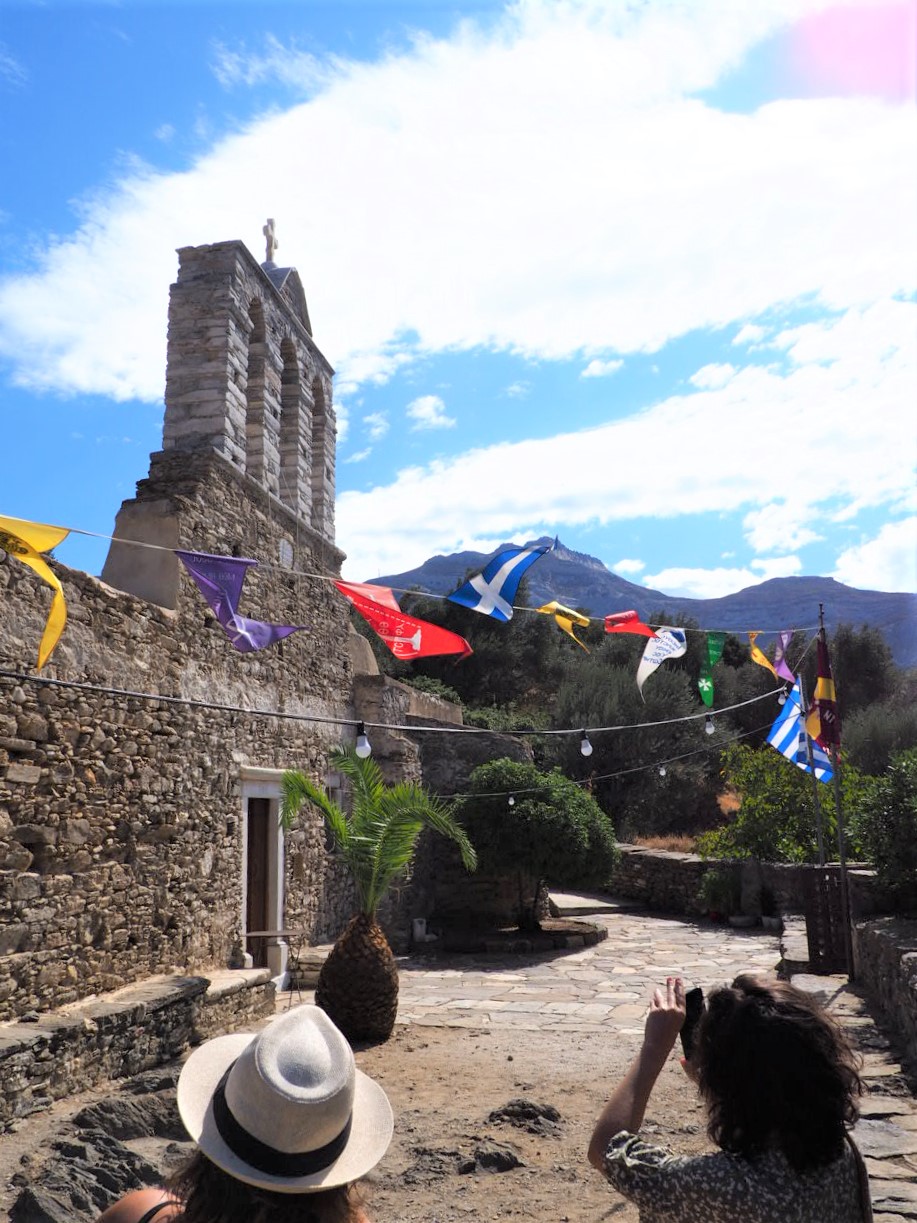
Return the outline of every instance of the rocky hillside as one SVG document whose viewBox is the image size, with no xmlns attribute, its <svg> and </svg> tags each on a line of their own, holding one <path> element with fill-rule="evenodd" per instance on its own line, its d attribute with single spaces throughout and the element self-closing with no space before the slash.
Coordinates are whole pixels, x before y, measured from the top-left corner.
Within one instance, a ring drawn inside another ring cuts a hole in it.
<svg viewBox="0 0 917 1223">
<path fill-rule="evenodd" d="M 531 602 L 535 605 L 554 599 L 596 617 L 632 608 L 642 616 L 689 616 L 704 628 L 734 631 L 814 627 L 818 622 L 819 603 L 824 604 L 828 632 L 839 623 L 867 624 L 883 631 L 899 667 L 917 666 L 917 595 L 861 590 L 846 586 L 830 578 L 810 577 L 775 578 L 717 599 L 697 599 L 673 596 L 631 582 L 611 572 L 600 559 L 571 550 L 560 544 L 530 568 L 526 576 Z M 445 596 L 457 587 L 469 573 L 482 569 L 491 554 L 469 551 L 435 556 L 410 571 L 373 579 L 374 583 L 402 590 L 417 589 Z M 549 538 L 533 542 L 550 543 Z"/>
</svg>

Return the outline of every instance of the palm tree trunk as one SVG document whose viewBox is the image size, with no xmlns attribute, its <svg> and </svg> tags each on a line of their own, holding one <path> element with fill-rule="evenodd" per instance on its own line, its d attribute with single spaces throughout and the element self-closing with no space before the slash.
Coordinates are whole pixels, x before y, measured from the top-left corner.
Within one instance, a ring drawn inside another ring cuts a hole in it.
<svg viewBox="0 0 917 1223">
<path fill-rule="evenodd" d="M 320 973 L 316 989 L 315 1000 L 350 1041 L 361 1040 L 381 1041 L 389 1038 L 393 1029 L 397 1011 L 398 989 L 398 970 L 393 954 L 383 931 L 374 918 L 361 913 L 352 918 L 334 946 Z"/>
</svg>

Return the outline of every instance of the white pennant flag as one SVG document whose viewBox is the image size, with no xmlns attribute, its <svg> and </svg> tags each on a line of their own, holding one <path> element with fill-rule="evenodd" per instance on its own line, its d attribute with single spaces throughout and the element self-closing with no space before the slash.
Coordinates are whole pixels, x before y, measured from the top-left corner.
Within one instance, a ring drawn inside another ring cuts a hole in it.
<svg viewBox="0 0 917 1223">
<path fill-rule="evenodd" d="M 637 671 L 637 685 L 642 697 L 642 688 L 645 681 L 661 663 L 670 658 L 678 658 L 686 653 L 686 636 L 684 630 L 677 628 L 658 628 L 655 637 L 648 640 Z"/>
</svg>

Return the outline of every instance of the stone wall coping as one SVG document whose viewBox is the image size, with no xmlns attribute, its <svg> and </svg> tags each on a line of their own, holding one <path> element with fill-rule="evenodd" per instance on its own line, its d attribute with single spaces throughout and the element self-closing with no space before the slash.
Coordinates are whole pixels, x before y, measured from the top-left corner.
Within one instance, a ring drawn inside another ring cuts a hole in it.
<svg viewBox="0 0 917 1223">
<path fill-rule="evenodd" d="M 203 1000 L 205 1005 L 211 1005 L 221 999 L 257 985 L 265 983 L 272 978 L 269 968 L 246 969 L 217 970 L 210 973 L 209 982 Z"/>
</svg>

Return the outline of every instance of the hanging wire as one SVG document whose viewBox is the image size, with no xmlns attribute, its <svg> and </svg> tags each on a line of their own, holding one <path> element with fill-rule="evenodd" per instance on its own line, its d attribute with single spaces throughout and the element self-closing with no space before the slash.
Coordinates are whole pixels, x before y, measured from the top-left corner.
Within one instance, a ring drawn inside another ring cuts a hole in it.
<svg viewBox="0 0 917 1223">
<path fill-rule="evenodd" d="M 129 539 L 57 524 L 44 524 L 67 532 L 131 547 L 137 547 L 174 554 L 176 550 L 195 552 L 195 548 L 189 546 L 178 549 L 164 545 L 157 545 L 149 542 Z M 700 628 L 676 626 L 686 633 L 724 632 L 736 635 L 753 631 L 768 635 L 786 631 L 815 633 L 819 626 L 788 626 L 784 624 L 779 628 L 738 629 L 734 628 Z M 285 567 L 277 562 L 257 558 L 256 562 L 262 570 L 278 570 L 289 576 L 333 583 L 337 581 L 348 582 L 343 578 L 336 578 L 330 575 Z M 397 594 L 406 594 L 439 601 L 448 601 L 449 596 L 411 588 L 387 587 Z M 514 611 L 537 613 L 540 609 L 529 606 L 513 604 Z M 604 623 L 604 616 L 590 616 L 590 623 Z M 667 627 L 662 621 L 654 627 Z"/>
<path fill-rule="evenodd" d="M 63 680 L 17 672 L 0 667 L 0 677 L 33 684 L 190 707 L 232 713 L 294 721 L 417 733 L 484 735 L 493 734 L 490 729 L 464 726 L 437 726 L 373 722 L 356 719 L 253 708 L 83 682 Z M 591 728 L 593 734 L 616 731 L 639 730 L 677 724 L 706 718 L 707 711 L 699 713 L 650 722 Z M 504 732 L 511 737 L 584 735 L 583 728 L 570 728 L 542 730 L 528 728 Z M 717 710 L 718 715 L 736 710 L 777 695 L 782 689 L 782 687 Z"/>
</svg>

